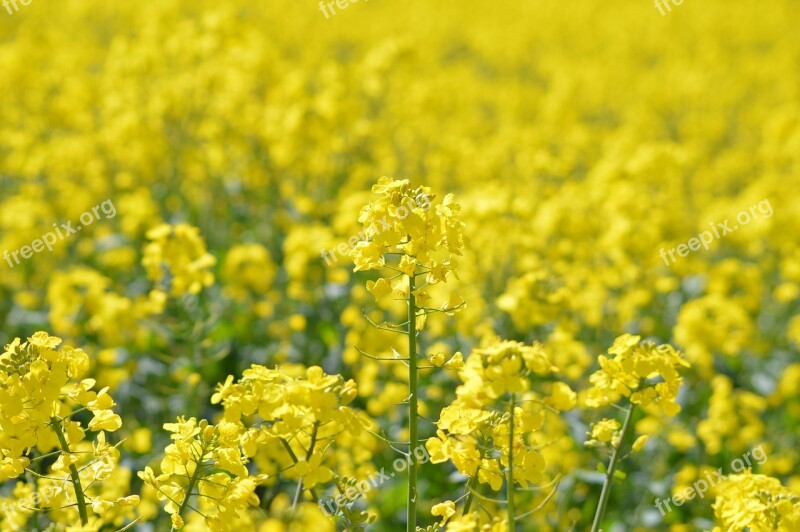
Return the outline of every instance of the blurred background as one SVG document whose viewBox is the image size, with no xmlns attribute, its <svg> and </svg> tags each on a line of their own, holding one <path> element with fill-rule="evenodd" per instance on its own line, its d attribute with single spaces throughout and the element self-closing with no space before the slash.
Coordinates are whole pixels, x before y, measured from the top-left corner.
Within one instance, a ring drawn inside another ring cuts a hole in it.
<svg viewBox="0 0 800 532">
<path fill-rule="evenodd" d="M 180 415 L 213 418 L 220 410 L 208 403 L 216 384 L 254 364 L 317 365 L 359 383 L 356 402 L 394 439 L 405 438 L 404 369 L 363 358 L 357 346 L 379 355 L 404 350 L 401 340 L 369 326 L 361 312 L 400 317 L 402 303 L 376 305 L 348 257 L 328 264 L 320 255 L 359 233 L 358 212 L 376 196 L 369 189 L 383 175 L 431 187 L 439 199 L 452 192 L 461 207 L 468 241 L 457 281 L 436 288 L 442 298 L 457 292 L 468 305 L 457 315 L 431 317 L 419 352 L 468 352 L 487 336 L 541 343 L 577 395 L 579 408 L 554 421 L 543 451 L 550 479 L 563 474 L 557 495 L 533 516 L 527 530 L 586 530 L 600 492 L 595 465 L 605 457 L 582 446 L 591 415 L 579 407 L 597 358 L 623 331 L 674 344 L 691 363 L 676 419 L 642 418 L 636 432 L 650 434 L 651 444 L 628 465 L 629 479 L 614 492 L 607 516 L 619 530 L 695 530 L 714 526 L 711 496 L 661 516 L 652 504 L 761 443 L 770 458 L 759 469 L 799 491 L 800 251 L 800 4 L 790 0 L 685 2 L 662 12 L 652 2 L 361 0 L 343 8 L 306 1 L 164 0 L 153 2 L 19 0 L 0 9 L 0 253 L 17 250 L 109 199 L 116 210 L 18 264 L 0 261 L 0 342 L 45 330 L 92 354 L 94 377 L 111 387 L 123 417 L 127 467 L 135 471 L 157 459 L 169 437 L 160 427 Z M 191 280 L 203 288 L 183 291 L 162 267 L 149 230 L 164 224 L 192 226 L 183 253 L 190 258 L 211 256 Z M 430 506 L 463 493 L 463 478 L 447 463 L 422 467 L 420 521 L 431 525 Z M 405 485 L 400 475 L 369 494 L 366 506 L 379 518 L 372 530 L 398 530 L 405 517 Z M 659 254 L 691 239 L 765 200 L 771 209 L 700 249 L 667 263 Z M 325 459 L 356 477 L 389 465 L 395 456 L 383 441 L 364 441 L 360 458 L 338 449 Z M 422 414 L 433 420 L 452 399 L 458 380 L 443 372 L 425 376 Z M 153 502 L 144 501 L 142 530 L 164 529 Z M 268 496 L 295 490 L 289 482 L 271 486 Z M 520 512 L 533 509 L 537 494 L 517 502 Z M 435 426 L 422 422 L 422 437 L 434 436 Z"/>
</svg>

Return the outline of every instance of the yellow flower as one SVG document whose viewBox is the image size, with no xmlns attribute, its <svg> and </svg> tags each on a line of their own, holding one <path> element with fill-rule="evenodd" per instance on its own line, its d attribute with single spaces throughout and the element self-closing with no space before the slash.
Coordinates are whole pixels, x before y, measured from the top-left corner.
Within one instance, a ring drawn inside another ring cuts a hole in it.
<svg viewBox="0 0 800 532">
<path fill-rule="evenodd" d="M 637 452 L 641 450 L 645 446 L 648 439 L 648 435 L 642 435 L 637 438 L 632 445 L 633 452 Z"/>
<path fill-rule="evenodd" d="M 782 486 L 779 480 L 763 475 L 752 474 L 748 469 L 744 473 L 728 476 L 718 489 L 718 494 L 713 506 L 717 523 L 725 530 L 743 530 L 747 529 L 757 532 L 776 530 L 789 532 L 800 529 L 800 495 L 792 492 Z"/>
<path fill-rule="evenodd" d="M 221 277 L 225 285 L 225 290 L 231 297 L 244 301 L 248 296 L 266 294 L 274 281 L 277 269 L 271 260 L 269 253 L 261 244 L 236 244 L 229 249 L 222 266 Z"/>
<path fill-rule="evenodd" d="M 447 501 L 434 505 L 431 510 L 431 515 L 440 517 L 443 519 L 439 522 L 439 526 L 444 526 L 451 517 L 456 513 L 455 505 L 454 501 Z"/>
<path fill-rule="evenodd" d="M 481 455 L 477 447 L 477 443 L 473 440 L 468 440 L 463 442 L 459 441 L 455 443 L 451 453 L 453 463 L 458 470 L 463 474 L 473 477 L 480 466 L 481 460 Z"/>
<path fill-rule="evenodd" d="M 94 416 L 88 425 L 88 428 L 93 431 L 99 431 L 104 430 L 110 432 L 118 430 L 122 424 L 121 417 L 110 410 L 98 410 L 93 412 Z"/>
<path fill-rule="evenodd" d="M 519 483 L 526 489 L 529 483 L 538 483 L 542 478 L 545 467 L 545 461 L 542 455 L 538 452 L 532 449 L 525 450 L 515 457 L 514 470 L 514 481 Z"/>
<path fill-rule="evenodd" d="M 354 271 L 381 270 L 387 265 L 387 256 L 396 255 L 401 257 L 391 266 L 409 276 L 414 275 L 419 267 L 427 268 L 426 287 L 418 289 L 415 294 L 420 304 L 425 304 L 429 296 L 427 287 L 446 281 L 449 274 L 455 274 L 458 264 L 454 257 L 461 255 L 464 245 L 462 230 L 464 225 L 461 221 L 461 207 L 455 202 L 452 194 L 448 194 L 441 204 L 432 209 L 431 201 L 434 197 L 428 187 L 419 187 L 412 189 L 408 180 L 397 180 L 387 177 L 381 177 L 371 190 L 380 197 L 361 209 L 358 220 L 369 239 L 358 241 L 349 252 L 355 263 Z M 368 282 L 368 290 L 378 298 L 389 293 L 390 282 L 388 278 L 382 278 L 376 282 Z M 464 301 L 451 293 L 450 300 L 442 310 L 450 313 Z M 424 323 L 424 315 L 418 318 L 421 328 Z"/>
<path fill-rule="evenodd" d="M 526 385 L 523 376 L 521 375 L 522 359 L 518 357 L 509 357 L 500 360 L 486 369 L 486 377 L 495 394 L 500 396 L 506 393 L 517 393 L 523 391 Z"/>
<path fill-rule="evenodd" d="M 432 365 L 438 367 L 442 367 L 445 363 L 445 354 L 440 352 L 434 353 L 429 353 L 428 358 Z"/>
<path fill-rule="evenodd" d="M 464 367 L 464 363 L 463 356 L 461 352 L 456 352 L 444 365 L 445 369 L 458 371 Z"/>
<path fill-rule="evenodd" d="M 321 462 L 323 457 L 321 453 L 319 454 L 314 454 L 309 461 L 301 460 L 295 465 L 294 471 L 291 471 L 292 477 L 302 478 L 304 483 L 308 488 L 312 488 L 320 483 L 328 482 L 333 476 L 333 471 L 322 465 Z"/>
<path fill-rule="evenodd" d="M 368 281 L 366 285 L 368 291 L 372 294 L 376 301 L 379 300 L 392 293 L 392 288 L 391 283 L 386 278 L 381 278 L 376 281 Z"/>
<path fill-rule="evenodd" d="M 184 524 L 184 522 L 181 516 L 177 513 L 173 513 L 170 517 L 173 529 L 179 530 L 183 528 Z"/>
<path fill-rule="evenodd" d="M 383 247 L 375 242 L 369 242 L 359 241 L 350 253 L 353 258 L 355 266 L 354 271 L 361 271 L 381 268 L 385 265 L 385 261 L 383 257 Z"/>
<path fill-rule="evenodd" d="M 617 420 L 613 419 L 602 419 L 593 425 L 590 435 L 592 440 L 602 443 L 609 443 L 621 426 Z"/>
<path fill-rule="evenodd" d="M 437 430 L 437 437 L 432 437 L 427 440 L 426 447 L 429 453 L 431 463 L 441 463 L 446 461 L 451 457 L 450 444 L 450 440 L 442 430 Z"/>
<path fill-rule="evenodd" d="M 166 284 L 167 291 L 175 297 L 188 293 L 195 294 L 214 283 L 214 277 L 210 269 L 216 263 L 216 259 L 207 252 L 205 244 L 197 228 L 186 224 L 178 224 L 174 226 L 162 224 L 147 232 L 147 237 L 150 241 L 145 247 L 142 262 L 149 278 L 153 281 Z"/>
<path fill-rule="evenodd" d="M 671 345 L 657 345 L 651 342 L 639 342 L 639 337 L 626 334 L 616 339 L 614 344 L 607 352 L 615 358 L 609 358 L 601 354 L 598 358 L 601 369 L 589 376 L 593 387 L 587 390 L 585 402 L 590 407 L 603 406 L 614 402 L 621 396 L 629 397 L 631 403 L 646 406 L 653 403 L 659 406 L 666 415 L 674 416 L 681 410 L 677 402 L 678 389 L 683 382 L 678 369 L 688 367 L 689 363 Z"/>
<path fill-rule="evenodd" d="M 503 476 L 496 460 L 482 459 L 478 473 L 478 479 L 480 483 L 487 483 L 490 485 L 491 489 L 496 491 L 500 489 L 503 483 Z"/>
<path fill-rule="evenodd" d="M 454 403 L 441 411 L 439 420 L 437 424 L 440 429 L 448 431 L 453 434 L 470 434 L 476 430 L 486 421 L 491 417 L 491 413 L 477 408 L 471 408 L 461 404 Z"/>
<path fill-rule="evenodd" d="M 570 410 L 575 407 L 577 400 L 577 395 L 566 383 L 560 382 L 554 382 L 552 386 L 550 398 L 549 396 L 546 402 L 555 408 L 562 411 Z"/>
</svg>

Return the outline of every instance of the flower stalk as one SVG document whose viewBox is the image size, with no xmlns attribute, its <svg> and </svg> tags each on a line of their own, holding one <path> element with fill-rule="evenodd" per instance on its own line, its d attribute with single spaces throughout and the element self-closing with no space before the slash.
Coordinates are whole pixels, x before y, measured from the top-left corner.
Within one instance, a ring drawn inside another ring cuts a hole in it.
<svg viewBox="0 0 800 532">
<path fill-rule="evenodd" d="M 416 452 L 419 447 L 419 393 L 418 370 L 443 366 L 447 369 L 454 369 L 461 358 L 460 353 L 447 363 L 419 366 L 417 334 L 423 328 L 427 314 L 438 312 L 450 315 L 465 305 L 454 293 L 441 309 L 426 306 L 431 298 L 428 286 L 446 282 L 448 275 L 455 273 L 464 244 L 460 215 L 461 207 L 455 202 L 452 194 L 446 195 L 442 203 L 433 210 L 431 201 L 434 197 L 428 187 L 411 188 L 409 180 L 395 180 L 389 177 L 381 177 L 371 190 L 381 196 L 360 210 L 358 220 L 369 237 L 357 243 L 350 253 L 355 265 L 353 272 L 389 269 L 394 273 L 366 283 L 367 290 L 379 301 L 393 293 L 404 296 L 407 288 L 407 321 L 398 325 L 378 325 L 363 313 L 369 324 L 380 330 L 408 335 L 408 359 L 379 357 L 357 350 L 371 359 L 402 362 L 408 367 L 408 453 L 403 453 L 409 464 L 407 490 L 407 532 L 417 532 L 418 476 L 420 459 Z M 387 257 L 400 256 L 398 264 L 387 265 Z M 418 286 L 415 278 L 425 275 L 425 281 Z"/>
<path fill-rule="evenodd" d="M 477 473 L 475 476 L 469 477 L 466 488 L 467 492 L 467 497 L 462 511 L 462 515 L 468 515 L 474 496 L 473 490 L 476 489 L 477 481 Z"/>
<path fill-rule="evenodd" d="M 315 421 L 312 432 L 310 444 L 306 456 L 306 462 L 310 461 L 314 451 L 317 439 L 319 426 L 319 421 Z M 295 494 L 292 507 L 296 508 L 300 500 L 303 490 L 303 478 L 301 477 L 298 482 L 297 488 Z"/>
<path fill-rule="evenodd" d="M 88 513 L 85 496 L 82 487 L 78 470 L 74 464 L 70 464 L 69 469 L 72 482 L 76 497 L 76 501 L 81 523 L 85 527 L 88 523 Z M 70 453 L 69 445 L 64 434 L 61 422 L 56 416 L 51 416 L 51 423 L 57 437 L 62 450 L 66 454 Z"/>
<path fill-rule="evenodd" d="M 199 454 L 199 459 L 196 463 L 194 472 L 190 478 L 186 489 L 186 493 L 177 513 L 178 517 L 182 519 L 183 514 L 187 507 L 193 490 L 198 482 L 206 451 L 205 442 Z"/>
<path fill-rule="evenodd" d="M 409 377 L 409 454 L 410 462 L 408 480 L 407 509 L 407 532 L 416 532 L 418 460 L 415 451 L 419 445 L 418 424 L 418 376 L 416 342 L 416 318 L 417 312 L 415 296 L 415 271 L 409 275 L 408 321 L 408 329 L 409 359 L 408 363 Z"/>
<path fill-rule="evenodd" d="M 509 443 L 508 466 L 508 470 L 506 486 L 507 508 L 507 532 L 515 532 L 515 505 L 514 496 L 513 473 L 514 437 L 514 421 L 515 399 L 515 393 L 510 393 L 509 410 L 510 415 L 509 426 Z"/>
<path fill-rule="evenodd" d="M 611 485 L 618 462 L 621 450 L 631 422 L 634 406 L 631 402 L 626 411 L 626 415 L 617 444 L 613 446 L 611 458 L 606 473 L 603 486 L 592 526 L 591 532 L 598 532 L 610 494 Z"/>
</svg>

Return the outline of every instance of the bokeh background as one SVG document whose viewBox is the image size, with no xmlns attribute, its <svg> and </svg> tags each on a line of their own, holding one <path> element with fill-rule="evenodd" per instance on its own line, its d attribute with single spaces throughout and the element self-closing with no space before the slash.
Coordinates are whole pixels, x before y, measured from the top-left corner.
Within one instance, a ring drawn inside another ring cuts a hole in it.
<svg viewBox="0 0 800 532">
<path fill-rule="evenodd" d="M 34 0 L 13 14 L 0 8 L 0 252 L 16 250 L 108 199 L 117 212 L 12 268 L 0 262 L 0 340 L 5 343 L 43 329 L 92 354 L 94 377 L 112 388 L 123 423 L 125 465 L 132 473 L 158 459 L 169 437 L 160 427 L 179 415 L 214 418 L 220 410 L 208 402 L 216 384 L 256 363 L 317 365 L 358 382 L 357 404 L 392 437 L 404 436 L 404 369 L 363 358 L 355 346 L 379 353 L 404 352 L 401 340 L 367 325 L 361 310 L 379 312 L 348 257 L 328 264 L 319 255 L 359 232 L 358 214 L 379 176 L 391 176 L 453 195 L 461 206 L 467 244 L 457 279 L 437 289 L 443 298 L 455 290 L 468 304 L 459 314 L 431 318 L 420 351 L 468 352 L 488 336 L 542 343 L 578 397 L 578 407 L 553 421 L 552 445 L 542 448 L 551 475 L 564 474 L 556 497 L 532 517 L 524 530 L 587 530 L 600 491 L 595 467 L 605 456 L 582 446 L 592 413 L 579 405 L 597 358 L 624 331 L 673 344 L 692 362 L 680 399 L 684 410 L 674 419 L 641 418 L 636 429 L 651 441 L 626 467 L 628 479 L 616 487 L 607 513 L 610 530 L 695 530 L 713 527 L 712 496 L 660 516 L 652 500 L 666 497 L 759 444 L 770 458 L 758 469 L 800 492 L 800 356 L 800 235 L 800 4 L 794 1 L 689 0 L 662 15 L 650 1 L 531 1 L 361 0 L 327 18 L 313 1 L 167 0 L 146 2 Z M 147 258 L 148 231 L 164 223 L 198 228 L 188 252 L 213 255 L 212 278 L 196 295 L 154 293 L 173 281 Z M 766 200 L 773 211 L 667 265 L 658 252 L 672 248 Z M 367 505 L 378 518 L 371 530 L 398 530 L 404 520 L 405 486 L 401 475 L 371 493 Z M 434 524 L 430 506 L 464 491 L 450 463 L 423 467 L 421 523 Z M 364 440 L 360 459 L 347 457 L 348 449 L 332 450 L 327 460 L 354 475 L 387 466 L 395 456 L 384 442 Z M 458 379 L 442 371 L 424 377 L 423 414 L 433 419 L 453 398 Z M 152 497 L 139 507 L 146 517 L 135 529 L 162 530 L 167 521 Z M 294 484 L 277 482 L 264 497 L 294 492 Z M 521 511 L 533 507 L 538 494 L 517 503 Z M 386 305 L 381 311 L 402 316 L 403 306 Z M 139 492 L 141 481 L 131 473 L 130 492 Z M 422 422 L 422 435 L 433 436 L 436 427 Z"/>
</svg>

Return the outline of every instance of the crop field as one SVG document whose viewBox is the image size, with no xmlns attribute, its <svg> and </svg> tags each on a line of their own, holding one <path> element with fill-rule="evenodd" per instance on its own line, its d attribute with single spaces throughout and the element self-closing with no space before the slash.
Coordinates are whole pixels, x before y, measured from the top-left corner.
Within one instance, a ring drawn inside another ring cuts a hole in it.
<svg viewBox="0 0 800 532">
<path fill-rule="evenodd" d="M 0 532 L 229 532 L 585 532 L 796 532 L 800 530 L 800 4 L 794 0 L 572 0 L 333 0 L 149 0 L 0 0 L 0 347 Z"/>
</svg>

